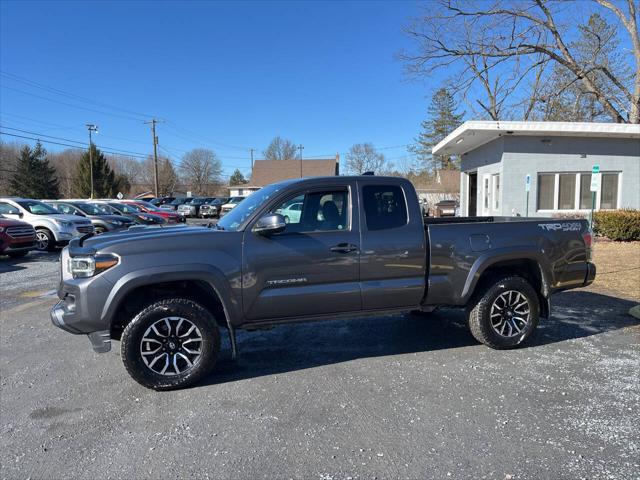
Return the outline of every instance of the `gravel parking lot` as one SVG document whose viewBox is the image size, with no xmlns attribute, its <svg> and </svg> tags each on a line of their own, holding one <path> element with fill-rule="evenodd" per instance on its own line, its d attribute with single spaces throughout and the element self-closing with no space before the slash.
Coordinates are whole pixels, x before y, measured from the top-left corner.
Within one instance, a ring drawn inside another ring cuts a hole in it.
<svg viewBox="0 0 640 480">
<path fill-rule="evenodd" d="M 51 325 L 48 316 L 58 275 L 57 254 L 32 254 L 21 260 L 0 259 L 0 322 L 1 414 L 0 461 L 2 478 L 325 478 L 640 478 L 640 322 L 626 313 L 633 303 L 596 290 L 567 292 L 554 297 L 554 317 L 543 323 L 527 347 L 511 351 L 494 351 L 476 343 L 466 329 L 463 312 L 443 310 L 427 316 L 394 316 L 283 326 L 260 332 L 239 332 L 239 360 L 231 362 L 226 334 L 223 339 L 224 351 L 214 373 L 196 388 L 159 394 L 141 387 L 128 377 L 119 359 L 118 342 L 109 354 L 93 354 L 87 338 L 66 334 Z"/>
</svg>

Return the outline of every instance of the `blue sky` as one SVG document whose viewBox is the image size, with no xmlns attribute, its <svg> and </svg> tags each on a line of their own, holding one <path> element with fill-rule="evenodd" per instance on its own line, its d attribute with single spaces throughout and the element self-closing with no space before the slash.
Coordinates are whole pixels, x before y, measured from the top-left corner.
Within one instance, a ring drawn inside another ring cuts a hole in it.
<svg viewBox="0 0 640 480">
<path fill-rule="evenodd" d="M 86 142 L 86 122 L 100 125 L 97 145 L 147 154 L 151 147 L 150 128 L 142 123 L 147 114 L 166 120 L 157 129 L 162 153 L 169 152 L 177 164 L 183 152 L 195 147 L 212 148 L 222 160 L 227 175 L 237 166 L 249 173 L 249 147 L 257 149 L 256 158 L 276 134 L 303 144 L 305 157 L 345 152 L 352 144 L 369 141 L 382 148 L 409 144 L 418 132 L 432 89 L 429 84 L 406 80 L 401 62 L 394 57 L 403 48 L 410 48 L 409 40 L 402 34 L 402 28 L 421 8 L 417 2 L 211 2 L 199 1 L 169 2 L 55 2 L 1 1 L 0 10 L 0 84 L 0 119 L 2 126 Z M 119 110 L 40 88 L 23 79 L 115 107 Z M 406 155 L 405 147 L 384 149 L 391 160 Z M 46 144 L 49 150 L 65 148 Z"/>
</svg>

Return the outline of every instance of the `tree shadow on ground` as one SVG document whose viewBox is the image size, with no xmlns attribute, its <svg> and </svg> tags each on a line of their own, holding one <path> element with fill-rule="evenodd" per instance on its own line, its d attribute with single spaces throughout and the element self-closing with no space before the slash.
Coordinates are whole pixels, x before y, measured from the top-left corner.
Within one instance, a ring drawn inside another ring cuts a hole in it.
<svg viewBox="0 0 640 480">
<path fill-rule="evenodd" d="M 226 347 L 213 373 L 199 385 L 204 386 L 299 370 L 364 358 L 379 357 L 466 347 L 479 344 L 469 333 L 464 310 L 455 309 L 441 309 L 429 315 L 393 315 L 381 317 L 357 317 L 347 320 L 334 320 L 311 323 L 282 325 L 267 331 L 250 332 L 238 331 L 239 357 L 233 362 Z M 640 324 L 638 320 L 627 314 L 634 302 L 605 295 L 583 291 L 571 291 L 555 295 L 552 300 L 552 316 L 548 319 L 541 319 L 538 329 L 522 348 L 534 348 L 549 344 L 585 337 Z"/>
</svg>

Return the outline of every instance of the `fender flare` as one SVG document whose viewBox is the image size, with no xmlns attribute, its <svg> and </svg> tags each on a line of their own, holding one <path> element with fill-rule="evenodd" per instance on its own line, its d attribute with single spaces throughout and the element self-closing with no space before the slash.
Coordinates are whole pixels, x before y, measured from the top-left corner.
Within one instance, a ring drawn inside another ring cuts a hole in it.
<svg viewBox="0 0 640 480">
<path fill-rule="evenodd" d="M 185 264 L 181 265 L 158 266 L 135 271 L 125 275 L 117 280 L 104 303 L 101 315 L 101 320 L 110 325 L 123 300 L 130 292 L 139 287 L 173 281 L 197 280 L 206 282 L 213 290 L 222 304 L 227 325 L 230 329 L 241 321 L 241 305 L 232 292 L 231 287 L 224 274 L 214 266 L 203 264 Z"/>
<path fill-rule="evenodd" d="M 548 299 L 553 276 L 551 269 L 544 255 L 541 251 L 535 251 L 531 249 L 531 245 L 490 250 L 479 256 L 474 262 L 470 269 L 465 282 L 461 296 L 465 303 L 469 301 L 482 275 L 487 269 L 500 262 L 514 260 L 529 260 L 535 262 L 538 267 L 541 278 L 541 287 L 540 296 L 544 299 Z"/>
</svg>

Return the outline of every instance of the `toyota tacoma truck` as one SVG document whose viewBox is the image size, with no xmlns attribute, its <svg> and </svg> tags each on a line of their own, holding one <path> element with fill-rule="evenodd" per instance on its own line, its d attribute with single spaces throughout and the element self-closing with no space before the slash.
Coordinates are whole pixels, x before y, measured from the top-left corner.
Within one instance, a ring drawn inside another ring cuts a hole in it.
<svg viewBox="0 0 640 480">
<path fill-rule="evenodd" d="M 152 389 L 165 390 L 192 385 L 211 372 L 221 348 L 219 328 L 228 329 L 232 356 L 236 356 L 236 330 L 265 328 L 277 324 L 414 311 L 428 312 L 442 306 L 466 308 L 470 331 L 478 341 L 498 350 L 519 346 L 532 334 L 540 318 L 550 317 L 549 295 L 563 290 L 585 286 L 594 280 L 596 268 L 590 261 L 591 234 L 586 221 L 513 217 L 454 217 L 424 220 L 414 187 L 405 179 L 370 176 L 344 177 L 337 176 L 283 181 L 267 186 L 249 196 L 212 227 L 139 228 L 132 231 L 85 236 L 72 241 L 61 253 L 61 281 L 58 291 L 59 302 L 50 310 L 53 324 L 73 334 L 87 334 L 96 352 L 109 352 L 112 340 L 119 340 L 124 367 L 137 382 Z M 286 221 L 279 211 L 294 203 L 302 204 L 300 215 Z"/>
</svg>

